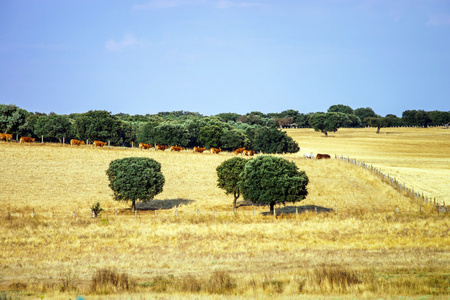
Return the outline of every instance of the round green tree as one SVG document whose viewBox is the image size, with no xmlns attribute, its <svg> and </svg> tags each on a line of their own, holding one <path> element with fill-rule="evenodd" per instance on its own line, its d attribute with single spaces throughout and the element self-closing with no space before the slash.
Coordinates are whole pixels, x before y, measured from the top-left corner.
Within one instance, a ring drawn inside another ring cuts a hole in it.
<svg viewBox="0 0 450 300">
<path fill-rule="evenodd" d="M 216 169 L 218 178 L 217 182 L 217 186 L 225 191 L 227 195 L 232 194 L 234 195 L 233 210 L 237 209 L 236 208 L 236 202 L 240 195 L 240 175 L 243 171 L 244 167 L 248 160 L 241 157 L 235 157 L 222 162 Z"/>
<path fill-rule="evenodd" d="M 247 162 L 241 175 L 240 186 L 243 198 L 252 202 L 270 206 L 270 213 L 273 214 L 275 204 L 281 203 L 284 204 L 288 202 L 294 203 L 303 200 L 308 195 L 307 186 L 309 180 L 304 170 L 299 170 L 295 163 L 282 158 L 269 155 L 263 155 L 251 160 Z"/>
<path fill-rule="evenodd" d="M 135 211 L 135 204 L 137 200 L 145 202 L 152 200 L 154 196 L 162 192 L 165 181 L 165 179 L 161 171 L 161 164 L 158 162 L 150 158 L 138 157 L 130 157 L 128 158 L 118 159 L 111 161 L 110 165 L 106 173 L 110 182 L 109 186 L 110 186 L 114 193 L 114 200 L 121 201 L 132 201 L 132 211 Z"/>
</svg>

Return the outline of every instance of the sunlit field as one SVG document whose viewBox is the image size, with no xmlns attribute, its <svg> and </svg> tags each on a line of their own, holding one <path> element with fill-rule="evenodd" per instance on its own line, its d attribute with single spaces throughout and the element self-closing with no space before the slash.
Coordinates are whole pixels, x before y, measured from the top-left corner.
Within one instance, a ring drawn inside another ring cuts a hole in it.
<svg viewBox="0 0 450 300">
<path fill-rule="evenodd" d="M 329 153 L 357 159 L 373 165 L 377 167 L 411 187 L 413 187 L 432 198 L 437 198 L 440 203 L 450 203 L 450 131 L 441 127 L 433 128 L 382 128 L 380 133 L 376 135 L 376 128 L 352 129 L 343 128 L 334 133 L 329 133 L 329 137 L 325 138 L 322 134 L 311 129 L 287 130 L 288 134 L 294 138 L 301 146 L 301 153 L 313 152 L 318 153 Z"/>
<path fill-rule="evenodd" d="M 84 294 L 90 299 L 153 299 L 158 297 L 167 299 L 272 298 L 287 299 L 301 297 L 312 298 L 384 298 L 404 296 L 448 299 L 450 283 L 450 224 L 448 214 L 438 214 L 435 208 L 396 189 L 368 170 L 334 158 L 334 154 L 349 156 L 379 166 L 410 185 L 443 200 L 449 195 L 449 131 L 434 129 L 383 129 L 378 136 L 373 129 L 341 129 L 324 139 L 320 133 L 305 129 L 287 131 L 301 146 L 301 153 L 285 155 L 307 173 L 310 180 L 308 198 L 301 202 L 276 207 L 276 216 L 268 215 L 269 207 L 252 206 L 239 198 L 237 214 L 232 211 L 232 198 L 216 187 L 216 167 L 234 154 L 223 152 L 219 154 L 146 150 L 115 148 L 72 147 L 68 145 L 0 143 L 0 173 L 2 185 L 0 216 L 0 296 L 60 299 Z M 111 160 L 130 156 L 141 156 L 153 158 L 161 163 L 166 182 L 163 192 L 147 204 L 137 203 L 138 213 L 132 214 L 129 203 L 114 201 L 105 172 Z M 127 288 L 119 284 L 93 285 L 98 270 L 127 274 Z M 311 152 L 332 154 L 331 160 L 305 160 L 302 153 Z M 93 219 L 90 207 L 98 201 L 104 210 L 100 217 Z M 428 148 L 421 143 L 434 145 Z"/>
</svg>

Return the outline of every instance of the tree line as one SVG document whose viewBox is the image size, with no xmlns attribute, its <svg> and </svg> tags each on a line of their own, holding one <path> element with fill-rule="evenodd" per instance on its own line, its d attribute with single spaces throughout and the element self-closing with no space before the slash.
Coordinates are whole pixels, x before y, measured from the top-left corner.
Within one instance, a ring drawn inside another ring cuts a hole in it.
<svg viewBox="0 0 450 300">
<path fill-rule="evenodd" d="M 239 147 L 243 147 L 266 153 L 280 153 L 284 152 L 293 153 L 299 151 L 299 145 L 280 128 L 312 128 L 325 134 L 336 131 L 342 127 L 364 127 L 369 126 L 377 128 L 395 126 L 436 126 L 450 123 L 450 112 L 413 110 L 404 111 L 401 118 L 394 115 L 379 116 L 370 108 L 359 108 L 354 110 L 348 106 L 340 104 L 330 106 L 327 112 L 320 112 L 304 114 L 292 109 L 277 113 L 252 112 L 242 115 L 235 113 L 222 113 L 212 116 L 204 116 L 198 113 L 184 111 L 162 112 L 157 114 L 133 115 L 122 113 L 114 115 L 107 111 L 97 110 L 66 115 L 59 115 L 53 112 L 49 114 L 27 111 L 14 105 L 0 104 L 0 132 L 21 136 L 29 136 L 39 138 L 43 136 L 47 142 L 60 142 L 64 139 L 92 140 L 110 141 L 111 145 L 128 147 L 135 143 L 176 145 L 188 148 L 197 146 L 221 148 L 225 150 L 232 150 Z"/>
</svg>

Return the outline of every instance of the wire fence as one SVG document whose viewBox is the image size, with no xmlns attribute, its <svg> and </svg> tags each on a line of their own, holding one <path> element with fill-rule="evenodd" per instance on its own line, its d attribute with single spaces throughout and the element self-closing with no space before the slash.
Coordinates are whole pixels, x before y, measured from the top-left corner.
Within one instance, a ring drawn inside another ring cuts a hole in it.
<svg viewBox="0 0 450 300">
<path fill-rule="evenodd" d="M 335 154 L 335 159 L 339 159 L 342 161 L 347 162 L 354 165 L 359 166 L 373 173 L 392 186 L 400 191 L 402 191 L 412 198 L 422 201 L 428 204 L 434 205 L 439 213 L 445 213 L 448 211 L 444 200 L 442 203 L 435 197 L 430 197 L 417 189 L 413 187 L 408 187 L 406 184 L 399 181 L 388 173 L 387 175 L 379 169 L 370 164 L 348 157 L 340 156 Z"/>
</svg>

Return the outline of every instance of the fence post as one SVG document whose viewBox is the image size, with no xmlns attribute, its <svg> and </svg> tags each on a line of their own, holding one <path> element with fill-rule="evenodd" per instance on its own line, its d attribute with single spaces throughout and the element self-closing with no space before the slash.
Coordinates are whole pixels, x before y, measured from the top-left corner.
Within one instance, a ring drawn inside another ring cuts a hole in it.
<svg viewBox="0 0 450 300">
<path fill-rule="evenodd" d="M 33 210 L 33 217 L 36 218 L 36 213 L 34 207 Z"/>
<path fill-rule="evenodd" d="M 255 208 L 253 208 L 253 215 L 255 216 L 256 215 L 255 210 Z"/>
<path fill-rule="evenodd" d="M 55 216 L 54 211 L 52 211 L 52 217 L 54 220 Z"/>
<path fill-rule="evenodd" d="M 117 218 L 117 209 L 115 209 L 115 218 Z"/>
<path fill-rule="evenodd" d="M 110 147 L 110 141 L 108 139 L 108 147 Z"/>
<path fill-rule="evenodd" d="M 75 211 L 73 211 L 73 217 L 75 220 L 76 216 Z"/>
<path fill-rule="evenodd" d="M 65 143 L 65 137 L 63 137 L 63 146 Z"/>
<path fill-rule="evenodd" d="M 41 139 L 41 143 L 44 143 L 44 136 L 42 134 Z"/>
<path fill-rule="evenodd" d="M 94 211 L 92 211 L 92 218 L 95 218 L 96 216 Z"/>
<path fill-rule="evenodd" d="M 298 216 L 298 207 L 296 207 L 296 219 Z"/>
</svg>

